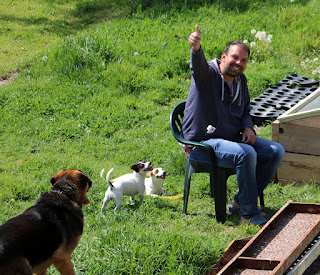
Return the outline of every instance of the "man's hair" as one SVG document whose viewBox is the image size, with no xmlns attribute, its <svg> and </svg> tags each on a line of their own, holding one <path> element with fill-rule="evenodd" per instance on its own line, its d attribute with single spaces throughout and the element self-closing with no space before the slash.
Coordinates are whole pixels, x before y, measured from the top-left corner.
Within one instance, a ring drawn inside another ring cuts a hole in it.
<svg viewBox="0 0 320 275">
<path fill-rule="evenodd" d="M 245 43 L 238 40 L 234 41 L 232 41 L 228 43 L 227 44 L 224 51 L 225 54 L 228 55 L 228 53 L 230 46 L 236 45 L 240 46 L 240 47 L 248 52 L 248 58 L 250 55 L 250 47 Z"/>
</svg>

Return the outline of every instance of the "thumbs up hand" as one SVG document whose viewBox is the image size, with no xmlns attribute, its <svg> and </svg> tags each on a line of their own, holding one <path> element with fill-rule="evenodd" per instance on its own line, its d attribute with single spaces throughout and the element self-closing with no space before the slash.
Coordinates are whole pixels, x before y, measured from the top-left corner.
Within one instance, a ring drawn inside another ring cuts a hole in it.
<svg viewBox="0 0 320 275">
<path fill-rule="evenodd" d="M 189 37 L 188 42 L 191 47 L 192 47 L 193 51 L 197 52 L 200 48 L 200 44 L 201 36 L 199 29 L 199 27 L 197 24 L 195 27 L 195 32 L 192 33 Z"/>
</svg>

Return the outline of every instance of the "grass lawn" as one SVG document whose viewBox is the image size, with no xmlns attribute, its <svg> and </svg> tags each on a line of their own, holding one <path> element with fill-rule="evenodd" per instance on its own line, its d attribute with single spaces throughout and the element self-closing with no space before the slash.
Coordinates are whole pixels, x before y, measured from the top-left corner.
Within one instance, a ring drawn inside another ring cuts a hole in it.
<svg viewBox="0 0 320 275">
<path fill-rule="evenodd" d="M 182 214 L 182 199 L 154 198 L 147 197 L 142 205 L 132 204 L 125 197 L 123 209 L 117 214 L 113 214 L 114 202 L 110 203 L 103 215 L 100 210 L 107 184 L 99 176 L 101 169 L 114 167 L 113 177 L 131 172 L 129 167 L 139 159 L 151 161 L 154 167 L 162 167 L 169 173 L 164 185 L 165 192 L 180 196 L 183 192 L 185 158 L 170 131 L 169 118 L 172 109 L 179 102 L 186 99 L 190 83 L 188 35 L 194 30 L 195 24 L 199 24 L 202 37 L 202 44 L 208 60 L 220 56 L 227 41 L 237 39 L 256 43 L 252 48 L 252 57 L 246 71 L 251 97 L 258 97 L 269 85 L 277 83 L 291 72 L 319 80 L 319 24 L 315 24 L 320 10 L 319 2 L 315 0 L 250 1 L 246 0 L 203 1 L 201 5 L 196 1 L 161 0 L 121 1 L 84 0 L 80 1 L 54 1 L 0 0 L 2 7 L 0 21 L 1 30 L 0 75 L 5 76 L 15 71 L 21 72 L 8 84 L 0 86 L 0 224 L 34 204 L 40 194 L 50 189 L 49 178 L 61 168 L 77 168 L 83 170 L 94 182 L 88 194 L 91 203 L 83 208 L 85 219 L 84 233 L 78 246 L 72 255 L 77 274 L 205 274 L 232 240 L 255 234 L 260 229 L 250 225 L 240 225 L 238 216 L 228 215 L 225 225 L 215 221 L 214 202 L 210 197 L 209 178 L 206 174 L 193 175 L 187 215 Z M 265 191 L 266 212 L 272 217 L 288 200 L 320 203 L 319 185 L 309 183 L 301 186 L 270 184 Z M 228 203 L 238 191 L 236 180 L 232 175 L 228 182 Z M 252 29 L 272 35 L 271 42 L 264 44 L 252 33 Z M 271 128 L 269 124 L 257 129 L 259 136 L 271 139 Z M 48 274 L 58 274 L 53 266 Z"/>
</svg>

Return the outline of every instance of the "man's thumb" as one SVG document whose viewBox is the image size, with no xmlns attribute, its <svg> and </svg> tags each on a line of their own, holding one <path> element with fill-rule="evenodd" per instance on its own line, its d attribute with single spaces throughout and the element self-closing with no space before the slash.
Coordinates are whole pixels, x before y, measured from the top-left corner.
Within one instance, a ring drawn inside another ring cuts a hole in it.
<svg viewBox="0 0 320 275">
<path fill-rule="evenodd" d="M 197 24 L 195 27 L 195 31 L 198 33 L 200 33 L 199 28 L 199 26 Z"/>
</svg>

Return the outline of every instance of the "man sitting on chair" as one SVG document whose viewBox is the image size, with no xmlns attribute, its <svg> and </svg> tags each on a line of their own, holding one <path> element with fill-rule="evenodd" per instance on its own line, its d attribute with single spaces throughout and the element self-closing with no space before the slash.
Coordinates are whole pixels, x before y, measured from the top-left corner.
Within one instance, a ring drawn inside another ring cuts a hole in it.
<svg viewBox="0 0 320 275">
<path fill-rule="evenodd" d="M 239 41 L 233 41 L 227 44 L 220 60 L 216 59 L 208 62 L 200 44 L 201 36 L 197 25 L 195 31 L 189 37 L 189 44 L 191 48 L 191 65 L 192 81 L 186 104 L 185 113 L 182 125 L 182 132 L 185 139 L 202 142 L 210 145 L 214 150 L 218 167 L 229 168 L 235 167 L 239 190 L 232 204 L 228 208 L 233 213 L 240 213 L 242 222 L 249 222 L 260 226 L 266 223 L 265 213 L 260 210 L 257 205 L 257 199 L 271 180 L 273 175 L 284 158 L 285 152 L 282 146 L 278 143 L 257 137 L 254 131 L 250 111 L 250 98 L 246 78 L 243 73 L 250 55 L 250 49 L 247 44 Z"/>
</svg>

